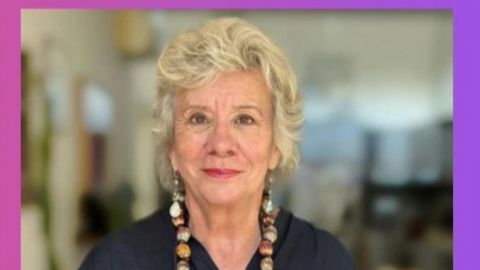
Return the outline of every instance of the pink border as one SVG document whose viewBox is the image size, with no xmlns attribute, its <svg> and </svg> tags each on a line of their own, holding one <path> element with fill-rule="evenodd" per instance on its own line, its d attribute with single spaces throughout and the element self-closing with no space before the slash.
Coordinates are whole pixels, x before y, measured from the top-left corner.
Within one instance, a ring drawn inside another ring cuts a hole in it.
<svg viewBox="0 0 480 270">
<path fill-rule="evenodd" d="M 20 206 L 20 97 L 19 99 L 20 87 L 19 77 L 20 71 L 20 35 L 19 31 L 20 17 L 20 11 L 13 5 L 1 8 L 0 23 L 0 34 L 2 38 L 0 53 L 1 64 L 0 71 L 0 168 L 1 175 L 0 185 L 0 269 L 20 269 L 20 216 L 19 212 Z"/>
</svg>

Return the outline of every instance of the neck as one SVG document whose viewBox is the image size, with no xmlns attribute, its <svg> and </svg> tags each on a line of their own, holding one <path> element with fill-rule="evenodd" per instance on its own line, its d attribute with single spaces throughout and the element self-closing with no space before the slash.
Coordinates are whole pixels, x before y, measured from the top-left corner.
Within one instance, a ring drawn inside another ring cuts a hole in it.
<svg viewBox="0 0 480 270">
<path fill-rule="evenodd" d="M 245 269 L 249 261 L 255 252 L 261 239 L 261 234 L 259 224 L 259 209 L 261 201 L 261 194 L 258 194 L 257 198 L 245 200 L 245 202 L 226 206 L 210 205 L 206 203 L 200 203 L 193 198 L 189 197 L 187 192 L 185 203 L 189 211 L 189 226 L 190 230 L 195 237 L 207 250 L 209 254 L 220 269 Z M 236 256 L 231 256 L 231 254 L 236 254 Z"/>
</svg>

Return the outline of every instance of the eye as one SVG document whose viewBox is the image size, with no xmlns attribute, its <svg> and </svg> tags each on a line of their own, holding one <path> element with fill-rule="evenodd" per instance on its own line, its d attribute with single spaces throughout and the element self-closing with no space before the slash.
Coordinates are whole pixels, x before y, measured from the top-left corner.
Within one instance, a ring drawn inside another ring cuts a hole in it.
<svg viewBox="0 0 480 270">
<path fill-rule="evenodd" d="M 246 125 L 251 125 L 255 123 L 255 121 L 251 116 L 247 115 L 239 115 L 235 120 L 234 122 L 237 124 Z"/>
<path fill-rule="evenodd" d="M 208 124 L 208 122 L 209 122 L 207 118 L 204 114 L 200 113 L 194 113 L 189 119 L 189 123 L 195 125 L 201 125 Z"/>
</svg>

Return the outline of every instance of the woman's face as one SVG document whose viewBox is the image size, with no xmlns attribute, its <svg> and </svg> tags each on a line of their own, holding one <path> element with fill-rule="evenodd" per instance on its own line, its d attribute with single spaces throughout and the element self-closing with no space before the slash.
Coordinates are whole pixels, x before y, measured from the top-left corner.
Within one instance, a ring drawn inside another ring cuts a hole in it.
<svg viewBox="0 0 480 270">
<path fill-rule="evenodd" d="M 246 202 L 258 197 L 263 190 L 265 175 L 268 169 L 272 169 L 276 166 L 278 159 L 278 152 L 273 142 L 272 129 L 272 109 L 269 90 L 259 71 L 238 71 L 222 74 L 210 84 L 199 88 L 179 91 L 175 98 L 175 120 L 174 143 L 170 146 L 169 155 L 174 169 L 180 173 L 184 181 L 188 198 L 210 204 L 223 205 Z"/>
</svg>

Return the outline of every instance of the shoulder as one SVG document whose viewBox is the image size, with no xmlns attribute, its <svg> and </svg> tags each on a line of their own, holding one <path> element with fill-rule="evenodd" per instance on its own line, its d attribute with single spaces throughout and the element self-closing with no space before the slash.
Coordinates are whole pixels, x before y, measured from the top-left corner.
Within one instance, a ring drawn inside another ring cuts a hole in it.
<svg viewBox="0 0 480 270">
<path fill-rule="evenodd" d="M 91 270 L 100 269 L 104 270 L 113 269 L 144 269 L 154 267 L 160 263 L 164 265 L 170 257 L 170 250 L 173 245 L 171 242 L 175 242 L 173 230 L 168 222 L 168 217 L 165 211 L 157 211 L 151 215 L 132 224 L 127 227 L 112 233 L 101 239 L 89 253 L 80 267 L 80 270 Z"/>
<path fill-rule="evenodd" d="M 286 215 L 288 220 L 288 235 L 285 242 L 286 248 L 288 250 L 296 250 L 298 254 L 297 256 L 299 265 L 305 264 L 305 269 L 318 269 L 341 270 L 352 270 L 356 269 L 353 258 L 345 246 L 332 234 L 322 229 L 317 228 L 312 224 L 285 211 L 284 215 Z M 293 256 L 291 259 L 296 260 Z"/>
</svg>

